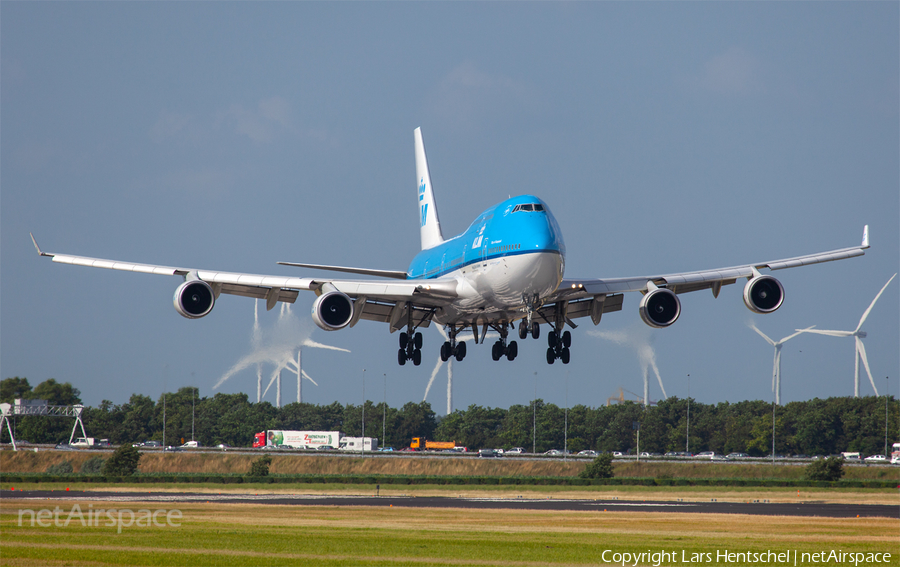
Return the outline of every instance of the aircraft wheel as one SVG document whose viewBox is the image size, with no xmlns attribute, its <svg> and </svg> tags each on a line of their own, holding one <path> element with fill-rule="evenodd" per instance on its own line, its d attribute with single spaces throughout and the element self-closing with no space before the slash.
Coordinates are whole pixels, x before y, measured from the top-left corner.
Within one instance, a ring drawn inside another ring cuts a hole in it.
<svg viewBox="0 0 900 567">
<path fill-rule="evenodd" d="M 406 365 L 407 357 L 405 350 L 405 349 L 401 348 L 398 352 L 398 362 L 400 366 Z"/>
<path fill-rule="evenodd" d="M 452 349 L 449 342 L 446 342 L 442 344 L 440 352 L 440 357 L 443 362 L 446 362 L 451 357 L 452 353 Z"/>
<path fill-rule="evenodd" d="M 568 364 L 570 361 L 570 349 L 568 348 L 563 348 L 560 357 L 563 363 L 564 364 Z"/>
<path fill-rule="evenodd" d="M 423 337 L 421 332 L 417 332 L 414 336 L 414 343 L 415 349 L 421 349 L 423 344 Z"/>
<path fill-rule="evenodd" d="M 533 339 L 538 339 L 540 336 L 540 327 L 539 323 L 535 322 L 533 322 L 531 332 Z"/>
<path fill-rule="evenodd" d="M 455 353 L 457 361 L 461 362 L 465 358 L 466 354 L 466 342 L 459 342 L 456 348 L 456 353 Z"/>
<path fill-rule="evenodd" d="M 497 361 L 502 357 L 502 344 L 498 341 L 493 344 L 492 349 L 492 360 Z"/>
<path fill-rule="evenodd" d="M 565 331 L 562 336 L 562 342 L 564 347 L 567 348 L 571 347 L 571 334 L 569 331 Z"/>
<path fill-rule="evenodd" d="M 399 336 L 399 345 L 401 349 L 405 349 L 407 346 L 409 341 L 408 340 L 408 334 L 405 332 L 401 332 Z"/>
<path fill-rule="evenodd" d="M 415 349 L 413 352 L 412 361 L 415 366 L 419 366 L 421 363 L 422 357 L 422 353 L 420 349 Z"/>
<path fill-rule="evenodd" d="M 558 343 L 558 336 L 555 331 L 551 331 L 548 335 L 548 347 L 551 349 L 555 349 Z"/>
<path fill-rule="evenodd" d="M 546 357 L 548 364 L 553 364 L 556 358 L 556 354 L 553 348 L 548 348 L 546 353 Z"/>
<path fill-rule="evenodd" d="M 526 322 L 524 320 L 520 322 L 520 323 L 518 331 L 519 337 L 521 340 L 525 340 L 527 338 L 528 330 Z"/>
<path fill-rule="evenodd" d="M 517 356 L 517 345 L 516 341 L 512 341 L 508 346 L 507 351 L 507 359 L 512 362 Z"/>
</svg>

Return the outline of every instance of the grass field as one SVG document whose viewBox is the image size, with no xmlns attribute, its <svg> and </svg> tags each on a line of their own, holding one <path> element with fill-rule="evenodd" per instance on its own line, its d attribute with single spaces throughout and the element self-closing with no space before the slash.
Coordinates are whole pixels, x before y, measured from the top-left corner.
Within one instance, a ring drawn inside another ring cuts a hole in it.
<svg viewBox="0 0 900 567">
<path fill-rule="evenodd" d="M 436 458 L 397 455 L 365 458 L 315 454 L 272 454 L 271 472 L 275 474 L 308 474 L 474 476 L 577 476 L 590 460 L 526 459 L 508 457 L 500 459 L 480 459 L 476 457 Z M 806 468 L 801 465 L 759 463 L 755 464 L 670 461 L 661 460 L 649 462 L 614 461 L 615 475 L 621 477 L 680 478 L 802 479 Z M 260 457 L 260 453 L 177 453 L 147 452 L 141 457 L 140 470 L 145 473 L 247 474 L 252 462 Z M 67 452 L 45 450 L 36 452 L 1 450 L 0 455 L 0 472 L 43 473 L 49 466 L 69 461 L 77 473 L 84 462 L 99 454 L 79 451 Z M 846 466 L 844 478 L 850 480 L 900 480 L 900 466 Z"/>
<path fill-rule="evenodd" d="M 790 553 L 790 565 L 796 551 L 800 565 L 805 552 L 893 553 L 890 564 L 897 565 L 900 524 L 896 519 L 837 519 L 658 513 L 509 511 L 358 507 L 290 506 L 209 503 L 179 504 L 180 526 L 126 527 L 120 532 L 101 521 L 99 526 L 85 527 L 75 519 L 66 527 L 31 527 L 27 519 L 18 526 L 18 509 L 40 507 L 40 502 L 13 499 L 6 495 L 0 503 L 0 564 L 14 566 L 187 565 L 495 565 L 500 566 L 621 564 L 624 558 L 613 554 L 648 552 L 648 556 L 625 562 L 630 565 L 682 565 L 690 563 L 724 563 L 724 552 Z M 133 509 L 158 509 L 162 503 L 127 503 Z M 78 501 L 52 501 L 63 510 L 62 518 Z M 727 565 L 760 565 L 759 561 L 737 559 Z M 652 557 L 663 551 L 669 555 Z"/>
</svg>

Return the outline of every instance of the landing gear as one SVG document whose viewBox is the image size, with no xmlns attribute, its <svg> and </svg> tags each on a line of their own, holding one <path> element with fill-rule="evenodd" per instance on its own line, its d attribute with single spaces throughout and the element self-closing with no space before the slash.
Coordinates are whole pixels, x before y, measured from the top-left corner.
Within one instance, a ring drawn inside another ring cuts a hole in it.
<svg viewBox="0 0 900 567">
<path fill-rule="evenodd" d="M 412 306 L 408 304 L 408 321 L 407 332 L 401 332 L 399 338 L 398 362 L 401 366 L 405 365 L 407 361 L 411 360 L 415 366 L 421 365 L 422 355 L 421 350 L 423 343 L 422 332 L 415 332 L 415 327 L 413 326 L 412 311 Z"/>
<path fill-rule="evenodd" d="M 548 364 L 553 364 L 557 358 L 562 360 L 563 364 L 568 364 L 570 360 L 571 332 L 566 331 L 561 334 L 555 330 L 548 334 L 548 347 L 546 356 Z"/>
<path fill-rule="evenodd" d="M 420 366 L 422 357 L 421 348 L 423 341 L 422 334 L 418 332 L 411 334 L 404 332 L 400 334 L 400 348 L 398 351 L 398 362 L 402 367 L 410 359 L 415 366 Z"/>
<path fill-rule="evenodd" d="M 507 323 L 503 323 L 500 328 L 494 327 L 496 329 L 500 332 L 501 338 L 492 345 L 492 359 L 496 361 L 505 356 L 509 361 L 513 361 L 516 358 L 518 350 L 516 341 L 512 341 L 507 344 L 507 338 L 509 329 Z M 520 335 L 521 333 L 521 327 L 520 325 Z"/>
<path fill-rule="evenodd" d="M 529 325 L 525 319 L 520 321 L 518 329 L 518 334 L 520 339 L 524 340 L 528 337 L 529 331 L 534 339 L 538 339 L 540 336 L 540 326 L 538 322 L 534 321 Z"/>
<path fill-rule="evenodd" d="M 466 346 L 465 342 L 461 342 L 457 343 L 456 338 L 457 330 L 452 326 L 449 333 L 449 340 L 442 344 L 440 352 L 440 358 L 444 363 L 452 357 L 461 362 L 465 358 L 466 352 Z"/>
</svg>

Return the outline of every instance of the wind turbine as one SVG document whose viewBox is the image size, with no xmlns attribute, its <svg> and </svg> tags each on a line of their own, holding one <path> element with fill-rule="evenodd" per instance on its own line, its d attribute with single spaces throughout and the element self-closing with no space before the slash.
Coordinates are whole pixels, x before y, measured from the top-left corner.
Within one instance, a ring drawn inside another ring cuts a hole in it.
<svg viewBox="0 0 900 567">
<path fill-rule="evenodd" d="M 823 330 L 803 330 L 806 332 L 830 336 L 841 337 L 853 336 L 855 340 L 854 384 L 854 397 L 859 397 L 859 364 L 861 359 L 867 374 L 876 396 L 879 395 L 871 373 L 862 339 L 868 336 L 866 332 L 860 330 L 863 324 L 872 310 L 875 304 L 890 283 L 898 275 L 895 273 L 880 290 L 863 314 L 855 330 L 851 331 Z"/>
<path fill-rule="evenodd" d="M 660 373 L 655 360 L 655 352 L 650 344 L 647 332 L 621 331 L 606 331 L 592 330 L 587 332 L 594 336 L 611 341 L 621 346 L 629 346 L 635 350 L 642 369 L 643 379 L 643 398 L 645 407 L 649 404 L 649 384 L 648 377 L 649 369 L 652 368 L 656 376 L 664 398 L 668 397 L 664 388 Z"/>
<path fill-rule="evenodd" d="M 264 397 L 273 384 L 276 383 L 276 406 L 281 407 L 281 371 L 289 367 L 298 374 L 298 401 L 301 401 L 301 379 L 305 378 L 318 385 L 301 367 L 300 349 L 304 347 L 319 348 L 348 352 L 349 350 L 324 344 L 311 340 L 309 327 L 303 325 L 293 315 L 289 304 L 283 303 L 275 327 L 264 332 L 258 325 L 258 311 L 255 305 L 255 319 L 251 343 L 251 352 L 243 357 L 222 376 L 212 389 L 217 389 L 233 375 L 254 364 L 257 366 L 257 386 L 258 400 Z M 261 392 L 262 364 L 271 364 L 276 367 L 265 390 Z M 294 352 L 296 348 L 297 353 L 295 358 Z"/>
<path fill-rule="evenodd" d="M 447 387 L 447 416 L 452 412 L 452 367 L 453 357 L 451 356 L 447 362 L 447 372 L 448 376 Z M 441 367 L 444 363 L 439 354 L 437 363 L 433 370 L 429 381 L 426 387 L 425 393 L 423 397 L 423 402 L 425 401 L 435 379 Z M 462 342 L 471 340 L 475 338 L 471 333 L 465 336 L 457 336 L 457 342 Z M 442 327 L 437 326 L 438 331 L 440 332 L 445 341 L 449 339 Z M 484 338 L 494 338 L 495 333 L 487 333 Z"/>
<path fill-rule="evenodd" d="M 775 348 L 773 367 L 772 389 L 775 394 L 775 404 L 781 406 L 781 352 L 783 344 L 789 340 L 804 332 L 809 331 L 815 327 L 812 326 L 802 330 L 798 330 L 794 333 L 777 341 L 775 341 L 766 335 L 751 322 L 747 325 L 761 336 L 771 345 Z"/>
</svg>

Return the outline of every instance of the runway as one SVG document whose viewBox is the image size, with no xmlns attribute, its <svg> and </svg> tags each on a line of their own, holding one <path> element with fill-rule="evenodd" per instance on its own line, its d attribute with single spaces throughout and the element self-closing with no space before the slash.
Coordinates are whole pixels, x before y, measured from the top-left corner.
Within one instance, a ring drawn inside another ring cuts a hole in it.
<svg viewBox="0 0 900 567">
<path fill-rule="evenodd" d="M 244 503 L 291 506 L 347 506 L 476 509 L 539 510 L 553 511 L 626 512 L 650 512 L 828 517 L 835 518 L 875 517 L 900 518 L 900 505 L 842 504 L 815 502 L 798 503 L 691 501 L 590 500 L 562 499 L 417 497 L 397 496 L 343 496 L 327 495 L 177 493 L 157 492 L 144 493 L 95 491 L 87 492 L 43 491 L 2 491 L 0 500 L 70 500 L 92 502 L 139 502 L 182 503 L 212 502 L 225 503 Z"/>
</svg>

